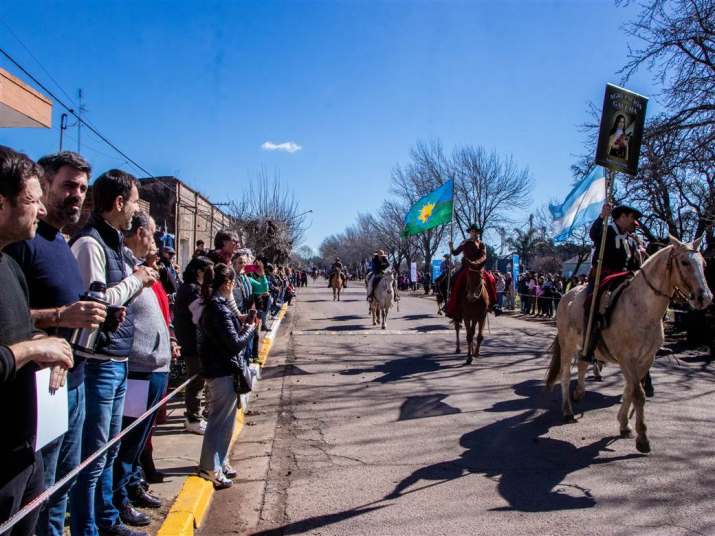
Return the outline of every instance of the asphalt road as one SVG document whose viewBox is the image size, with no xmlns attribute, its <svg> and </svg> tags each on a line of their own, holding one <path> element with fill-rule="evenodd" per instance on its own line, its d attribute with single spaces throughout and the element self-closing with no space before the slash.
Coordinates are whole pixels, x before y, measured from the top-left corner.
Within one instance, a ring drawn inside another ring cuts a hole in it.
<svg viewBox="0 0 715 536">
<path fill-rule="evenodd" d="M 481 355 L 472 366 L 463 366 L 464 357 L 454 355 L 454 336 L 443 317 L 436 317 L 434 300 L 405 296 L 384 332 L 370 325 L 362 287 L 351 286 L 340 303 L 334 303 L 326 288 L 316 286 L 304 289 L 286 317 L 243 432 L 231 457 L 240 475 L 234 488 L 217 493 L 202 534 L 439 535 L 572 535 L 715 535 L 715 426 L 715 374 L 695 355 L 658 358 L 654 371 L 656 395 L 645 407 L 653 453 L 639 455 L 632 439 L 618 439 L 616 417 L 623 382 L 617 369 L 606 368 L 604 383 L 589 382 L 586 399 L 576 407 L 578 423 L 562 426 L 559 391 L 545 393 L 543 385 L 548 358 L 545 353 L 554 331 L 553 325 L 504 316 L 491 320 Z"/>
</svg>

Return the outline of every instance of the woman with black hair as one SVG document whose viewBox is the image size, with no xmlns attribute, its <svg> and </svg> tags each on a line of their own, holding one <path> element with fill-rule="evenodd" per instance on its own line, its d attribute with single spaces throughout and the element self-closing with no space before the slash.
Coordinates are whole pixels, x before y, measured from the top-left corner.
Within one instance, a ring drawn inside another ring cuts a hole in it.
<svg viewBox="0 0 715 536">
<path fill-rule="evenodd" d="M 190 305 L 200 299 L 201 288 L 207 273 L 211 274 L 214 263 L 205 257 L 199 256 L 192 259 L 186 267 L 183 274 L 183 280 L 177 291 L 173 310 L 175 334 L 186 366 L 186 372 L 189 378 L 195 374 L 198 376 L 188 384 L 185 391 L 185 431 L 202 435 L 207 424 L 201 417 L 201 410 L 200 393 L 204 386 L 204 379 L 200 373 L 201 366 L 197 348 L 197 327 L 192 317 Z"/>
<path fill-rule="evenodd" d="M 239 320 L 229 306 L 228 299 L 232 296 L 235 280 L 235 272 L 230 266 L 221 263 L 214 265 L 213 278 L 205 278 L 202 287 L 202 298 L 203 310 L 200 316 L 198 334 L 198 347 L 203 375 L 206 379 L 210 393 L 208 420 L 205 431 L 199 465 L 199 475 L 211 481 L 216 489 L 223 489 L 231 486 L 236 473 L 228 463 L 228 450 L 234 427 L 238 401 L 234 380 L 235 375 L 241 373 L 241 367 L 248 364 L 240 361 L 246 359 L 244 351 L 254 334 L 258 322 L 247 322 L 242 328 Z"/>
</svg>

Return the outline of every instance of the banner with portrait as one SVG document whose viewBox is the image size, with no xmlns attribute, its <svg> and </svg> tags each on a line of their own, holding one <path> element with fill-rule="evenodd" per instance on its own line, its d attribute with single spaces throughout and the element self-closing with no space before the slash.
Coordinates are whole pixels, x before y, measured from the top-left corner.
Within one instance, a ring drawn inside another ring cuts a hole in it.
<svg viewBox="0 0 715 536">
<path fill-rule="evenodd" d="M 596 163 L 611 170 L 633 175 L 637 173 L 648 98 L 611 84 L 607 84 L 605 93 L 596 154 Z"/>
</svg>

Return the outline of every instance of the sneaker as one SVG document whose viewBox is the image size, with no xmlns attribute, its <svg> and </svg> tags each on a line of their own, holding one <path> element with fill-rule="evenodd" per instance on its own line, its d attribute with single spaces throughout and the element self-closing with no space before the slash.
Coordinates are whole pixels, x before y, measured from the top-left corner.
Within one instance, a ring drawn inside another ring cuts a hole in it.
<svg viewBox="0 0 715 536">
<path fill-rule="evenodd" d="M 237 473 L 233 467 L 227 462 L 223 465 L 222 471 L 225 477 L 229 479 L 233 479 L 237 477 Z"/>
<path fill-rule="evenodd" d="M 199 435 L 204 435 L 206 427 L 206 421 L 202 419 L 198 421 L 193 421 L 185 420 L 185 431 Z"/>
<path fill-rule="evenodd" d="M 199 474 L 200 477 L 210 481 L 213 483 L 214 489 L 218 490 L 223 489 L 229 488 L 233 485 L 233 481 L 229 479 L 220 471 L 217 472 L 201 470 Z"/>
</svg>

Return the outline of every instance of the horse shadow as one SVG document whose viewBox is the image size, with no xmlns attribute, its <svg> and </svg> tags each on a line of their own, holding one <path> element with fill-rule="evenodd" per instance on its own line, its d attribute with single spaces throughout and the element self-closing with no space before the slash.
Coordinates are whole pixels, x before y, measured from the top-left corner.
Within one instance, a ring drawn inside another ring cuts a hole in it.
<svg viewBox="0 0 715 536">
<path fill-rule="evenodd" d="M 417 374 L 432 372 L 440 369 L 440 363 L 430 357 L 424 356 L 420 357 L 407 357 L 398 359 L 394 359 L 378 364 L 371 368 L 359 369 L 348 369 L 340 372 L 341 375 L 353 375 L 376 372 L 383 375 L 371 381 L 384 384 L 401 380 Z"/>
<path fill-rule="evenodd" d="M 422 480 L 435 482 L 427 487 L 473 474 L 480 474 L 498 481 L 497 491 L 509 505 L 495 510 L 510 510 L 526 512 L 541 512 L 589 508 L 597 504 L 590 490 L 564 481 L 570 474 L 590 466 L 641 457 L 635 454 L 598 459 L 599 453 L 611 451 L 609 446 L 616 438 L 605 438 L 580 447 L 565 441 L 544 436 L 551 428 L 562 424 L 560 412 L 553 411 L 552 402 L 539 380 L 528 380 L 514 386 L 514 391 L 518 398 L 497 403 L 485 411 L 497 413 L 523 411 L 517 415 L 503 419 L 462 435 L 459 445 L 466 449 L 458 459 L 441 462 L 418 469 L 400 482 L 385 499 L 395 499 L 424 488 L 412 488 Z M 580 404 L 583 411 L 605 408 L 619 403 L 619 396 L 607 396 L 594 391 Z"/>
</svg>

